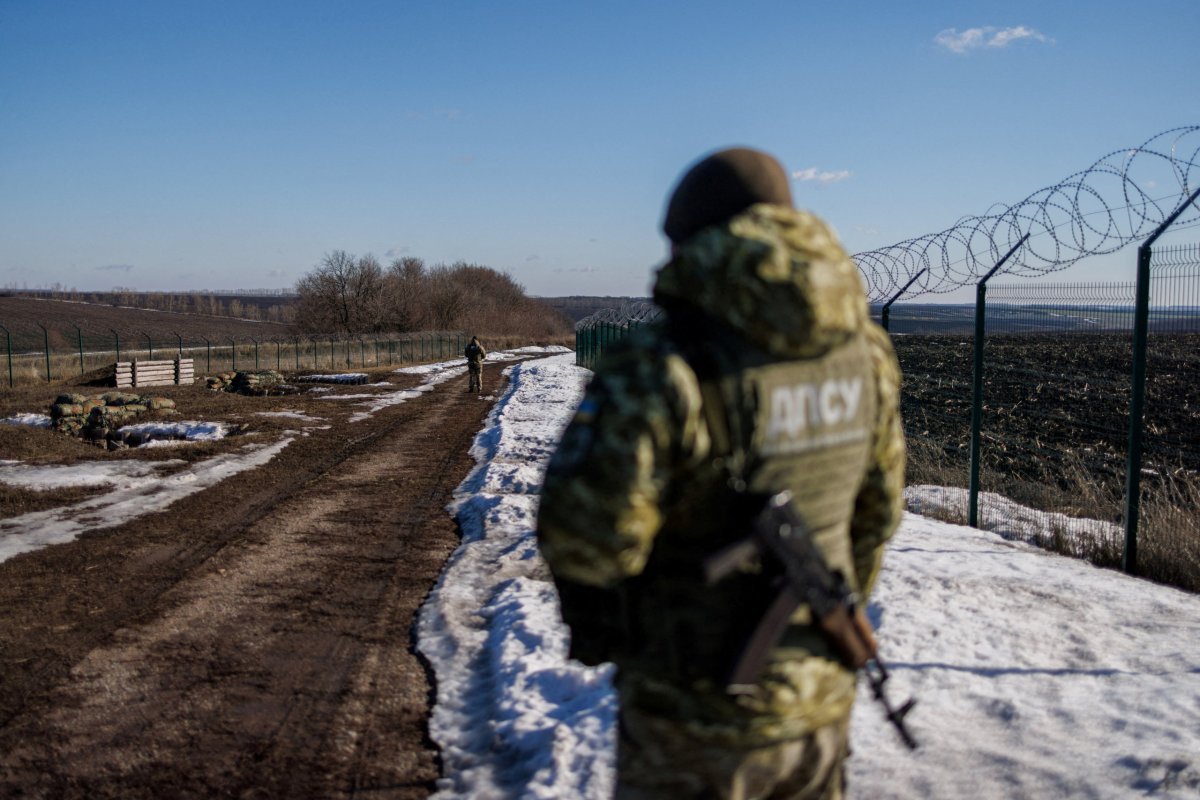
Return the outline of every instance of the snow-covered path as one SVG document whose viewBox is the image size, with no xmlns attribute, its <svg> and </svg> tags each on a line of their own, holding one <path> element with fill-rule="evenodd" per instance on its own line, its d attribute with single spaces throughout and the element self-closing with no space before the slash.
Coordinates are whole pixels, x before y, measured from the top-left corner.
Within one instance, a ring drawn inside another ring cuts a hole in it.
<svg viewBox="0 0 1200 800">
<path fill-rule="evenodd" d="M 893 676 L 889 688 L 895 702 L 914 694 L 919 702 L 908 720 L 922 747 L 912 754 L 903 747 L 864 688 L 855 710 L 849 776 L 851 798 L 1059 798 L 1200 797 L 1200 598 L 1055 555 L 984 532 L 907 515 L 889 551 L 871 611 Z M 438 696 L 431 732 L 444 750 L 446 776 L 437 797 L 605 798 L 612 793 L 615 704 L 609 671 L 569 662 L 554 589 L 533 540 L 537 490 L 545 464 L 590 375 L 565 354 L 513 366 L 511 385 L 475 442 L 478 467 L 461 486 L 454 507 L 465 536 L 420 618 L 419 645 L 437 672 Z"/>
</svg>

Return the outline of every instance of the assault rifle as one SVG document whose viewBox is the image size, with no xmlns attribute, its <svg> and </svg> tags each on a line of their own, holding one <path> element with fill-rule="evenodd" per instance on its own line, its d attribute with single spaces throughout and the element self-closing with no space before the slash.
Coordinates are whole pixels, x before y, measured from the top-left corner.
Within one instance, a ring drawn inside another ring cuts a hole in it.
<svg viewBox="0 0 1200 800">
<path fill-rule="evenodd" d="M 877 644 L 870 624 L 839 571 L 831 571 L 804 522 L 791 506 L 789 492 L 781 492 L 766 499 L 765 505 L 755 518 L 751 534 L 745 539 L 720 550 L 704 562 L 705 580 L 711 586 L 756 556 L 781 568 L 779 592 L 739 653 L 727 681 L 727 690 L 735 693 L 755 683 L 765 668 L 771 650 L 777 645 L 790 623 L 791 616 L 802 603 L 811 607 L 814 622 L 835 646 L 848 665 L 863 670 L 876 700 L 882 705 L 886 716 L 910 750 L 918 746 L 905 726 L 904 719 L 916 703 L 913 698 L 894 709 L 884 691 L 889 674 L 878 654 Z"/>
</svg>

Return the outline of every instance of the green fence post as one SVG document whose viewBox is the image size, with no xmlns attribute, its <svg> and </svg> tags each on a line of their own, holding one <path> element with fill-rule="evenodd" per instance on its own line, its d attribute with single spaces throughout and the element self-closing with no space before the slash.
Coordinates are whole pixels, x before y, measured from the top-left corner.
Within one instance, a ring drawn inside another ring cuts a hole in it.
<svg viewBox="0 0 1200 800">
<path fill-rule="evenodd" d="M 908 281 L 903 288 L 884 304 L 881 310 L 881 326 L 884 330 L 889 332 L 890 308 L 911 286 L 918 278 L 928 270 L 927 266 L 921 270 Z"/>
<path fill-rule="evenodd" d="M 1143 424 L 1146 374 L 1146 360 L 1150 291 L 1150 266 L 1153 242 L 1200 196 L 1200 189 L 1196 189 L 1155 231 L 1138 249 L 1137 276 L 1133 339 L 1130 414 L 1126 478 L 1125 517 L 1125 540 L 1122 561 L 1122 571 L 1132 575 L 1137 574 L 1137 533 L 1140 510 L 1140 484 L 1142 468 Z"/>
<path fill-rule="evenodd" d="M 48 336 L 48 330 L 40 323 L 35 323 L 43 330 L 44 336 L 44 352 L 45 358 L 46 378 L 47 382 L 51 382 L 51 373 L 50 358 Z"/>
<path fill-rule="evenodd" d="M 236 361 L 236 347 L 237 349 L 236 341 L 232 338 L 230 338 L 231 346 L 232 368 L 233 372 L 237 370 Z"/>
<path fill-rule="evenodd" d="M 260 368 L 259 361 L 259 341 L 256 339 L 251 339 L 254 345 L 255 363 L 255 368 L 256 372 Z"/>
<path fill-rule="evenodd" d="M 116 362 L 120 363 L 120 344 L 119 333 L 114 329 L 109 328 L 114 335 L 115 342 Z"/>
<path fill-rule="evenodd" d="M 76 329 L 80 369 L 80 375 L 84 375 L 84 360 L 83 351 L 82 334 L 80 326 L 73 323 L 70 324 Z"/>
<path fill-rule="evenodd" d="M 295 367 L 298 372 L 300 368 L 300 348 L 299 341 L 298 337 L 293 337 L 294 351 Z"/>
<path fill-rule="evenodd" d="M 211 344 L 210 340 L 204 337 L 199 337 L 204 341 L 206 345 L 206 372 L 211 372 Z"/>
<path fill-rule="evenodd" d="M 181 361 L 183 357 L 182 350 L 182 336 L 176 332 L 172 332 L 177 336 L 177 348 L 178 357 Z"/>
<path fill-rule="evenodd" d="M 277 346 L 277 371 L 282 372 L 281 359 L 281 340 L 277 339 L 276 338 L 275 342 Z"/>
<path fill-rule="evenodd" d="M 13 388 L 14 384 L 12 360 L 11 335 L 10 331 L 5 327 L 0 324 L 0 330 L 3 330 L 6 336 L 6 345 L 8 368 L 8 376 L 10 388 Z"/>
<path fill-rule="evenodd" d="M 968 525 L 978 528 L 978 496 L 980 487 L 981 437 L 983 394 L 983 381 L 986 304 L 986 283 L 1000 268 L 1029 238 L 1028 232 L 1016 243 L 977 284 L 975 319 L 972 409 L 971 418 L 969 500 Z"/>
</svg>

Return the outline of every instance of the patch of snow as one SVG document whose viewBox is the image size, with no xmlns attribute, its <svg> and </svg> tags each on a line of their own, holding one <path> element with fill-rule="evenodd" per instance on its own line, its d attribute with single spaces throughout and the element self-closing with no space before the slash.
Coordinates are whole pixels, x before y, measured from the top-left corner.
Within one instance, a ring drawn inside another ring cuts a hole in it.
<svg viewBox="0 0 1200 800">
<path fill-rule="evenodd" d="M 1124 539 L 1123 527 L 1117 524 L 1100 520 L 1074 517 L 1061 513 L 1040 511 L 1017 503 L 1001 495 L 988 492 L 980 492 L 978 498 L 980 527 L 998 534 L 1007 539 L 1037 544 L 1054 531 L 1059 536 L 1089 542 L 1107 542 L 1111 544 Z M 905 488 L 905 497 L 908 508 L 916 513 L 934 517 L 949 513 L 962 519 L 966 519 L 970 493 L 964 488 L 916 485 Z"/>
<path fill-rule="evenodd" d="M 49 428 L 52 424 L 52 419 L 48 415 L 37 413 L 20 413 L 6 418 L 0 419 L 0 423 L 16 425 L 28 425 L 26 426 Z"/>
<path fill-rule="evenodd" d="M 123 426 L 116 432 L 157 441 L 167 440 L 198 441 L 216 441 L 226 437 L 230 429 L 229 425 L 219 422 L 180 421 L 176 422 L 148 422 Z M 155 442 L 149 441 L 145 446 L 149 446 Z"/>
<path fill-rule="evenodd" d="M 12 461 L 0 462 L 0 483 L 21 488 L 43 491 L 69 487 L 113 486 L 121 488 L 152 485 L 161 479 L 159 474 L 163 469 L 183 464 L 181 460 L 157 461 L 138 461 L 134 460 L 104 461 L 79 461 L 73 464 L 38 465 Z"/>
<path fill-rule="evenodd" d="M 284 410 L 280 411 L 256 412 L 256 415 L 274 417 L 291 418 L 307 422 L 323 422 L 326 418 L 314 417 L 307 415 L 302 412 L 293 410 Z"/>
<path fill-rule="evenodd" d="M 299 376 L 294 379 L 297 382 L 321 382 L 345 384 L 365 384 L 369 376 L 365 373 L 340 373 L 338 374 L 315 374 Z"/>
<path fill-rule="evenodd" d="M 222 454 L 192 465 L 187 469 L 168 476 L 128 475 L 124 481 L 119 480 L 114 491 L 69 506 L 30 513 L 0 521 L 0 561 L 50 545 L 70 542 L 82 533 L 117 526 L 144 515 L 164 510 L 177 500 L 210 487 L 230 477 L 267 463 L 292 442 L 294 437 L 286 437 L 270 445 L 248 445 L 238 452 Z"/>
<path fill-rule="evenodd" d="M 878 629 L 881 655 L 890 667 L 889 695 L 896 705 L 913 695 L 918 701 L 907 721 L 921 748 L 910 753 L 884 718 L 863 681 L 853 715 L 848 796 L 855 798 L 991 799 L 1073 797 L 1121 800 L 1133 796 L 1200 797 L 1200 597 L 1056 555 L 1004 536 L 1024 538 L 1046 521 L 994 496 L 985 502 L 1004 523 L 1003 534 L 950 525 L 907 513 L 890 547 L 868 612 Z M 435 798 L 609 798 L 614 788 L 616 703 L 609 667 L 587 668 L 566 658 L 568 632 L 561 622 L 554 586 L 535 544 L 537 493 L 546 462 L 590 375 L 565 356 L 514 365 L 508 393 L 501 397 L 471 449 L 478 465 L 457 490 L 452 508 L 464 534 L 418 619 L 418 646 L 435 670 L 437 694 L 429 731 L 442 748 L 445 774 Z"/>
<path fill-rule="evenodd" d="M 592 668 L 567 660 L 568 632 L 559 620 L 556 591 L 538 552 L 534 534 L 537 497 L 547 459 L 582 394 L 581 370 L 567 354 L 509 367 L 509 390 L 497 403 L 471 449 L 478 465 L 457 490 L 451 508 L 463 530 L 463 544 L 456 550 L 418 619 L 418 647 L 434 666 L 438 696 L 430 724 L 431 735 L 441 747 L 446 776 L 438 784 L 437 798 L 468 797 L 609 797 L 614 783 L 613 752 L 616 708 L 611 666 Z"/>
</svg>

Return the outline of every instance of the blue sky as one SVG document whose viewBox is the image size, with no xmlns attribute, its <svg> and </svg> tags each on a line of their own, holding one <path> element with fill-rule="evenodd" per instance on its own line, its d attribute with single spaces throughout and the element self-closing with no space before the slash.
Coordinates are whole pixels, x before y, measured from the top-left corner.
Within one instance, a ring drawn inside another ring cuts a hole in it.
<svg viewBox="0 0 1200 800">
<path fill-rule="evenodd" d="M 643 295 L 666 249 L 659 227 L 664 201 L 679 173 L 695 158 L 717 147 L 744 143 L 772 152 L 795 174 L 795 201 L 831 221 L 853 253 L 947 228 L 961 217 L 1017 200 L 1163 130 L 1200 123 L 1200 5 L 1193 0 L 1069 3 L 671 2 L 309 2 L 53 2 L 0 0 L 0 285 L 161 289 L 289 287 L 332 249 L 437 262 L 471 261 L 507 271 L 534 295 Z M 1124 279 L 1131 273 L 1132 256 L 1083 261 L 1055 280 Z"/>
</svg>

